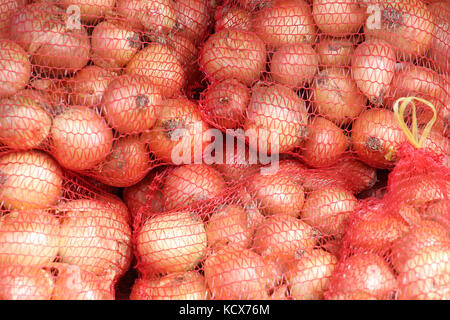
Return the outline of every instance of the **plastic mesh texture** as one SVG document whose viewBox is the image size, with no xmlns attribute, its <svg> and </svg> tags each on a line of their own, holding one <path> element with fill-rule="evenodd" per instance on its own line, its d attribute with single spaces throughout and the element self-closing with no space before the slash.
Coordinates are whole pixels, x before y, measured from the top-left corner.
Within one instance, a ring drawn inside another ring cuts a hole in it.
<svg viewBox="0 0 450 320">
<path fill-rule="evenodd" d="M 0 10 L 0 299 L 96 299 L 266 300 L 371 299 L 450 299 L 449 125 L 450 117 L 450 6 L 448 1 L 399 0 L 61 0 L 2 0 Z"/>
</svg>

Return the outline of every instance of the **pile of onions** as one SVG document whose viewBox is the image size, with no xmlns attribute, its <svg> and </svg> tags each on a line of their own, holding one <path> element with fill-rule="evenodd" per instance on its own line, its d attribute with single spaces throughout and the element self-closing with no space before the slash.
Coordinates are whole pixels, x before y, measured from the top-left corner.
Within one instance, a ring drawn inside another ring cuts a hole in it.
<svg viewBox="0 0 450 320">
<path fill-rule="evenodd" d="M 30 79 L 31 65 L 26 52 L 17 44 L 8 40 L 0 40 L 0 96 L 1 98 L 10 96 L 24 88 Z"/>
<path fill-rule="evenodd" d="M 91 46 L 90 42 L 86 29 L 82 26 L 78 27 L 68 24 L 69 14 L 57 6 L 46 3 L 33 3 L 28 5 L 22 10 L 18 11 L 12 18 L 11 26 L 10 30 L 11 34 L 11 39 L 17 41 L 31 56 L 31 61 L 36 67 L 38 71 L 48 74 L 55 75 L 62 75 L 76 71 L 82 68 L 88 63 Z"/>
<path fill-rule="evenodd" d="M 107 202 L 99 200 L 79 199 L 60 204 L 57 209 L 58 213 L 61 217 L 60 245 L 59 254 L 61 262 L 76 265 L 85 271 L 94 273 L 97 275 L 104 275 L 111 272 L 119 276 L 126 271 L 130 265 L 131 261 L 131 229 L 125 216 L 118 210 L 113 207 Z"/>
<path fill-rule="evenodd" d="M 30 149 L 39 147 L 49 134 L 52 121 L 50 115 L 41 105 L 45 105 L 44 97 L 37 92 L 25 89 L 8 98 L 0 99 L 0 141 L 5 145 L 13 149 Z"/>
<path fill-rule="evenodd" d="M 0 199 L 6 209 L 13 210 L 24 210 L 48 207 L 56 203 L 62 191 L 62 171 L 57 162 L 48 155 L 42 152 L 33 150 L 34 151 L 23 151 L 13 152 L 5 154 L 0 157 L 0 176 L 2 182 L 0 188 Z"/>
<path fill-rule="evenodd" d="M 138 268 L 144 272 L 156 272 L 163 273 L 188 271 L 193 270 L 204 256 L 207 248 L 207 238 L 205 229 L 202 220 L 192 212 L 181 211 L 162 214 L 146 220 L 136 233 L 136 245 L 138 257 Z"/>
</svg>

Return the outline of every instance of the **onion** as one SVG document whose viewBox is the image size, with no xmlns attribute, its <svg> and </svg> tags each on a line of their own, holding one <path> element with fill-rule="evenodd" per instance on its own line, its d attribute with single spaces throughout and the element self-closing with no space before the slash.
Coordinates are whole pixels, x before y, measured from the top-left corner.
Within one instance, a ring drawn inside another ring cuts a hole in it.
<svg viewBox="0 0 450 320">
<path fill-rule="evenodd" d="M 382 0 L 370 0 L 370 5 L 375 5 L 378 11 L 374 13 L 380 16 L 377 22 L 377 18 L 369 17 L 366 21 L 364 28 L 366 39 L 371 39 L 375 38 L 383 40 L 389 43 L 395 50 L 398 59 L 414 60 L 418 56 L 424 55 L 430 47 L 432 42 L 434 27 L 434 19 L 430 12 L 422 1 L 418 0 L 394 1 L 394 2 Z"/>
<path fill-rule="evenodd" d="M 315 117 L 311 122 L 307 128 L 307 137 L 304 143 L 303 158 L 307 164 L 313 167 L 326 167 L 335 163 L 346 150 L 348 142 L 343 130 L 338 127 L 330 121 L 321 117 Z"/>
<path fill-rule="evenodd" d="M 407 139 L 396 119 L 393 112 L 383 109 L 370 109 L 360 114 L 353 124 L 352 133 L 352 137 L 353 147 L 361 160 L 367 164 L 376 168 L 389 168 L 393 166 L 398 159 L 397 154 L 398 149 Z"/>
<path fill-rule="evenodd" d="M 130 61 L 126 67 L 125 73 L 127 74 L 148 76 L 156 87 L 157 86 L 163 95 L 168 97 L 176 95 L 181 90 L 185 83 L 185 78 L 186 76 L 182 67 L 176 56 L 168 46 L 156 43 L 152 43 L 137 53 Z"/>
<path fill-rule="evenodd" d="M 350 191 L 337 186 L 328 186 L 314 191 L 309 194 L 306 199 L 301 216 L 304 221 L 327 235 L 339 237 L 344 233 L 345 222 L 357 205 L 358 201 Z"/>
<path fill-rule="evenodd" d="M 206 232 L 209 246 L 213 247 L 218 245 L 232 243 L 247 249 L 252 239 L 251 240 L 251 235 L 247 220 L 247 212 L 241 207 L 237 205 L 227 205 L 222 208 L 220 208 L 212 214 L 206 226 Z"/>
<path fill-rule="evenodd" d="M 5 145 L 13 149 L 30 149 L 39 147 L 42 142 L 46 139 L 49 133 L 52 121 L 47 111 L 42 108 L 43 103 L 45 106 L 44 98 L 37 93 L 27 90 L 23 90 L 8 98 L 0 99 L 0 141 Z"/>
<path fill-rule="evenodd" d="M 79 266 L 71 265 L 66 265 L 61 263 L 57 263 L 53 265 L 58 271 L 54 289 L 52 296 L 52 300 L 114 300 L 114 295 L 111 289 L 111 281 L 106 279 L 108 277 L 100 277 L 92 273 L 81 270 Z"/>
<path fill-rule="evenodd" d="M 314 107 L 319 115 L 332 121 L 338 125 L 342 125 L 347 124 L 355 119 L 362 111 L 366 103 L 367 99 L 364 95 L 360 93 L 356 84 L 349 73 L 339 68 L 331 68 L 320 71 L 316 79 L 313 84 L 312 90 Z"/>
<path fill-rule="evenodd" d="M 200 66 L 207 76 L 213 79 L 222 80 L 229 78 L 234 78 L 247 85 L 251 85 L 254 80 L 258 79 L 265 66 L 266 58 L 266 49 L 263 41 L 254 33 L 231 29 L 223 29 L 210 36 L 205 42 L 200 55 Z"/>
<path fill-rule="evenodd" d="M 431 12 L 435 22 L 431 47 L 429 51 L 429 56 L 431 57 L 434 66 L 437 71 L 444 74 L 450 74 L 450 54 L 448 50 L 448 45 L 450 42 L 450 4 L 446 1 L 441 2 L 436 2 L 428 5 L 428 8 Z"/>
<path fill-rule="evenodd" d="M 282 265 L 289 264 L 294 260 L 296 252 L 300 250 L 312 250 L 316 242 L 313 228 L 304 222 L 294 217 L 284 214 L 279 214 L 268 217 L 256 228 L 252 246 L 253 250 L 269 260 Z"/>
<path fill-rule="evenodd" d="M 0 157 L 0 175 L 1 179 L 0 194 L 0 200 L 5 208 L 9 210 L 25 210 L 43 208 L 50 206 L 56 203 L 62 191 L 62 171 L 58 164 L 48 155 L 39 151 L 21 151 L 5 154 Z"/>
<path fill-rule="evenodd" d="M 49 272 L 39 267 L 9 265 L 11 266 L 0 266 L 0 300 L 50 300 L 53 291 L 54 285 L 52 277 Z"/>
<path fill-rule="evenodd" d="M 337 258 L 332 254 L 320 249 L 316 249 L 314 250 L 299 250 L 295 260 L 286 274 L 290 290 L 290 294 L 294 299 L 303 300 L 318 300 L 323 298 L 324 294 L 328 289 L 330 278 L 338 262 Z"/>
<path fill-rule="evenodd" d="M 130 296 L 130 300 L 205 300 L 209 298 L 209 293 L 203 276 L 195 271 L 189 271 L 187 272 L 178 272 L 174 273 L 154 279 L 138 278 L 134 284 Z"/>
<path fill-rule="evenodd" d="M 120 187 L 127 187 L 135 184 L 144 178 L 148 171 L 150 164 L 150 160 L 149 153 L 144 143 L 141 138 L 132 135 L 121 138 L 115 141 L 111 151 L 104 161 L 98 165 L 93 170 L 93 176 L 99 181 L 111 186 Z"/>
<path fill-rule="evenodd" d="M 323 37 L 316 45 L 316 50 L 318 54 L 319 62 L 319 66 L 324 68 L 331 67 L 341 67 L 350 66 L 356 43 L 355 39 Z"/>
<path fill-rule="evenodd" d="M 136 245 L 138 256 L 138 268 L 144 272 L 149 272 L 153 271 L 161 273 L 178 272 L 193 270 L 204 256 L 207 248 L 207 238 L 204 226 L 202 220 L 192 212 L 179 211 L 156 216 L 145 221 L 141 228 L 137 230 L 136 239 Z"/>
<path fill-rule="evenodd" d="M 169 173 L 166 177 L 162 191 L 165 207 L 167 210 L 171 210 L 187 206 L 199 201 L 210 200 L 221 195 L 221 193 L 225 190 L 226 184 L 219 172 L 211 167 L 204 164 L 191 164 L 189 165 L 179 166 Z"/>
<path fill-rule="evenodd" d="M 111 19 L 103 21 L 96 25 L 92 33 L 91 41 L 92 45 L 92 59 L 95 65 L 106 68 L 110 68 L 114 69 L 124 67 L 140 49 L 142 45 L 139 34 L 133 30 L 123 22 Z"/>
<path fill-rule="evenodd" d="M 208 88 L 203 98 L 204 111 L 209 119 L 220 128 L 229 129 L 233 129 L 241 127 L 245 118 L 245 114 L 250 98 L 250 92 L 246 85 L 235 79 L 227 79 L 216 83 Z"/>
<path fill-rule="evenodd" d="M 300 87 L 311 82 L 318 69 L 318 55 L 310 44 L 301 44 L 288 45 L 279 47 L 273 54 L 270 67 L 273 80 L 281 84 L 293 87 Z"/>
<path fill-rule="evenodd" d="M 143 76 L 131 75 L 123 75 L 113 80 L 106 89 L 101 102 L 104 109 L 105 118 L 111 126 L 113 128 L 120 133 L 125 134 L 135 134 L 140 133 L 153 127 L 161 110 L 163 101 L 159 88 L 152 84 L 152 78 Z"/>
<path fill-rule="evenodd" d="M 278 170 L 277 172 L 270 174 L 257 173 L 257 174 L 248 178 L 249 182 L 248 191 L 255 199 L 258 204 L 258 208 L 267 215 L 286 214 L 295 217 L 299 215 L 304 203 L 305 195 L 303 186 L 295 181 L 292 174 Z"/>
<path fill-rule="evenodd" d="M 58 114 L 61 106 L 66 106 L 69 100 L 69 93 L 67 88 L 65 79 L 55 79 L 36 77 L 31 80 L 29 84 L 30 88 L 44 98 L 45 109 L 53 115 Z"/>
<path fill-rule="evenodd" d="M 91 169 L 105 159 L 112 147 L 113 141 L 113 132 L 104 119 L 93 110 L 85 107 L 72 107 L 67 109 L 53 119 L 53 125 L 51 129 L 51 142 L 52 152 L 56 160 L 64 167 L 71 170 L 82 170 Z"/>
<path fill-rule="evenodd" d="M 206 132 L 209 128 L 208 124 L 203 120 L 196 103 L 189 100 L 185 97 L 165 100 L 160 115 L 152 129 L 143 133 L 142 138 L 148 144 L 151 151 L 159 159 L 167 163 L 173 164 L 190 163 L 201 161 L 209 143 L 208 139 L 204 139 Z"/>
<path fill-rule="evenodd" d="M 24 88 L 30 79 L 31 65 L 26 53 L 18 44 L 8 40 L 0 40 L 0 96 L 1 98 L 10 96 Z"/>
<path fill-rule="evenodd" d="M 45 266 L 51 263 L 55 258 L 59 249 L 59 222 L 53 214 L 45 211 L 36 210 L 34 211 L 12 211 L 4 216 L 0 217 L 0 265 L 41 266 Z"/>
<path fill-rule="evenodd" d="M 117 0 L 116 9 L 120 16 L 124 17 L 127 21 L 127 24 L 134 28 L 142 28 L 147 31 L 161 33 L 168 33 L 175 27 L 176 21 L 176 13 L 174 9 L 174 4 L 169 0 L 152 0 L 148 1 L 144 0 Z"/>
<path fill-rule="evenodd" d="M 94 23 L 104 17 L 112 11 L 115 5 L 116 0 L 58 0 L 57 3 L 66 10 L 72 6 L 76 6 L 78 11 L 80 14 L 80 18 L 83 23 Z"/>
<path fill-rule="evenodd" d="M 247 113 L 247 118 L 244 125 L 244 129 L 249 141 L 249 146 L 261 153 L 262 152 L 273 153 L 282 153 L 291 151 L 300 144 L 305 137 L 308 113 L 307 113 L 305 101 L 299 98 L 295 92 L 287 87 L 277 84 L 268 86 L 262 85 L 256 85 L 253 90 Z"/>
<path fill-rule="evenodd" d="M 237 29 L 245 31 L 250 31 L 252 26 L 251 19 L 252 15 L 250 11 L 244 9 L 239 7 L 224 7 L 216 10 L 216 14 L 215 21 L 216 19 L 215 30 L 217 31 L 223 29 Z"/>
<path fill-rule="evenodd" d="M 13 16 L 11 24 L 11 39 L 14 40 L 24 48 L 31 56 L 31 61 L 36 67 L 39 72 L 56 76 L 71 73 L 84 67 L 89 62 L 90 42 L 86 29 L 82 26 L 78 28 L 74 27 L 67 23 L 70 14 L 56 6 L 45 3 L 33 3 L 28 5 Z"/>
<path fill-rule="evenodd" d="M 397 283 L 392 270 L 387 263 L 387 262 L 377 255 L 369 253 L 358 253 L 341 260 L 333 273 L 331 279 L 329 292 L 333 295 L 351 295 L 362 294 L 374 297 L 378 299 L 384 299 L 389 298 L 397 287 Z"/>
<path fill-rule="evenodd" d="M 322 32 L 335 37 L 344 36 L 350 34 L 357 33 L 366 20 L 366 10 L 360 6 L 358 0 L 314 0 L 312 14 L 317 25 Z"/>
<path fill-rule="evenodd" d="M 228 245 L 229 246 L 220 247 L 213 251 L 207 258 L 204 263 L 204 268 L 205 278 L 212 295 L 212 299 L 223 300 L 231 299 L 232 300 L 264 300 L 269 297 L 265 289 L 266 279 L 266 266 L 263 259 L 257 254 L 250 250 Z"/>
<path fill-rule="evenodd" d="M 385 96 L 388 92 L 390 84 L 394 75 L 396 58 L 394 51 L 390 44 L 382 40 L 374 39 L 372 40 L 368 40 L 358 45 L 354 52 L 352 59 L 352 75 L 356 82 L 359 89 L 368 97 L 370 101 L 376 105 L 382 104 Z"/>
<path fill-rule="evenodd" d="M 12 16 L 19 10 L 23 8 L 26 4 L 28 0 L 2 0 L 0 3 L 0 39 L 7 39 L 9 36 L 9 28 Z"/>
<path fill-rule="evenodd" d="M 254 14 L 253 19 L 253 28 L 260 38 L 264 40 L 270 49 L 276 48 L 284 45 L 300 43 L 308 43 L 312 44 L 315 40 L 316 30 L 314 22 L 309 4 L 302 0 L 276 0 Z"/>
<path fill-rule="evenodd" d="M 58 211 L 61 216 L 61 243 L 59 251 L 59 256 L 62 262 L 79 266 L 83 270 L 94 273 L 97 275 L 104 275 L 108 273 L 112 273 L 119 276 L 127 270 L 131 261 L 131 229 L 125 216 L 118 210 L 112 206 L 107 202 L 99 200 L 80 199 L 67 202 L 58 206 Z"/>
<path fill-rule="evenodd" d="M 208 29 L 210 21 L 210 17 L 208 11 L 208 5 L 207 1 L 203 0 L 176 0 L 173 4 L 176 15 L 177 30 L 179 30 L 189 38 L 196 43 L 202 40 L 206 36 Z"/>
</svg>

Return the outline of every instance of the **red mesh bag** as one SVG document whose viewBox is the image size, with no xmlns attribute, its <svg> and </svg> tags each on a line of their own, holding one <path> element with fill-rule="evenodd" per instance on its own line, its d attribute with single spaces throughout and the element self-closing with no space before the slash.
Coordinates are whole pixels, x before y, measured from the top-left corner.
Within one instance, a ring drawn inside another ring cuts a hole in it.
<svg viewBox="0 0 450 320">
<path fill-rule="evenodd" d="M 449 1 L 399 0 L 223 0 L 73 0 L 4 0 L 0 4 L 0 299 L 217 299 L 298 299 L 449 299 L 449 291 L 449 115 L 450 100 L 449 55 Z"/>
</svg>

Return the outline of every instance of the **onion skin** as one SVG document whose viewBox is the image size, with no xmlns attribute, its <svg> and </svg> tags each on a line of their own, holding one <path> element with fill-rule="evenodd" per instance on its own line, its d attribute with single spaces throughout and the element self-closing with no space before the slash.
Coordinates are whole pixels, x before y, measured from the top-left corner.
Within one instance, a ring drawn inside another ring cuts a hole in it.
<svg viewBox="0 0 450 320">
<path fill-rule="evenodd" d="M 229 299 L 236 300 L 264 300 L 269 297 L 265 289 L 266 277 L 266 267 L 264 261 L 259 255 L 248 249 L 244 249 L 228 245 L 216 249 L 207 257 L 204 263 L 204 268 L 205 278 L 211 293 L 212 299 L 219 300 L 225 300 Z"/>
<path fill-rule="evenodd" d="M 109 69 L 117 69 L 125 66 L 139 50 L 141 48 L 142 44 L 138 33 L 124 23 L 110 19 L 110 20 L 103 21 L 96 25 L 91 36 L 92 50 L 92 59 L 95 65 Z"/>
<path fill-rule="evenodd" d="M 73 77 L 66 81 L 66 86 L 69 90 L 70 104 L 82 106 L 97 107 L 100 105 L 102 97 L 107 87 L 116 75 L 112 72 L 97 66 L 87 66 L 78 72 Z"/>
<path fill-rule="evenodd" d="M 338 186 L 330 186 L 311 192 L 306 199 L 301 216 L 304 221 L 327 235 L 341 237 L 345 229 L 345 222 L 357 205 L 358 201 L 354 195 L 349 191 Z"/>
<path fill-rule="evenodd" d="M 92 175 L 101 182 L 111 186 L 120 187 L 127 187 L 135 184 L 144 178 L 148 171 L 150 164 L 150 160 L 149 153 L 144 143 L 140 137 L 132 135 L 118 139 L 114 143 L 110 153 L 103 162 L 92 169 Z"/>
<path fill-rule="evenodd" d="M 283 45 L 299 43 L 313 43 L 315 39 L 316 31 L 315 25 L 309 4 L 302 0 L 276 0 L 266 7 L 256 12 L 253 17 L 253 28 L 260 38 L 265 41 L 269 49 L 277 48 Z"/>
<path fill-rule="evenodd" d="M 19 10 L 23 8 L 26 4 L 28 0 L 2 0 L 0 3 L 0 39 L 5 39 L 9 38 L 9 28 L 12 16 Z"/>
<path fill-rule="evenodd" d="M 202 102 L 204 110 L 208 118 L 220 128 L 229 129 L 235 129 L 241 127 L 245 119 L 245 114 L 250 98 L 250 91 L 247 86 L 235 79 L 226 79 L 216 83 L 209 87 L 204 96 Z"/>
<path fill-rule="evenodd" d="M 30 78 L 31 70 L 31 64 L 25 51 L 17 44 L 8 40 L 0 40 L 0 98 L 8 97 L 25 87 Z"/>
<path fill-rule="evenodd" d="M 167 210 L 171 210 L 187 206 L 199 201 L 210 200 L 221 195 L 227 186 L 220 173 L 213 168 L 204 164 L 188 164 L 190 165 L 179 166 L 169 173 L 166 178 L 162 189 L 162 193 L 164 200 L 165 207 Z"/>
<path fill-rule="evenodd" d="M 253 250 L 265 258 L 282 265 L 288 264 L 294 260 L 296 252 L 300 250 L 312 250 L 316 242 L 313 228 L 305 222 L 294 217 L 283 214 L 279 214 L 268 217 L 256 228 L 252 246 Z"/>
<path fill-rule="evenodd" d="M 312 86 L 313 99 L 313 103 L 317 114 L 332 121 L 339 126 L 347 124 L 353 121 L 362 112 L 368 99 L 359 91 L 355 81 L 352 78 L 350 74 L 339 68 L 328 68 L 319 72 Z"/>
<path fill-rule="evenodd" d="M 41 266 L 45 266 L 49 264 L 56 258 L 59 248 L 60 243 L 59 232 L 59 222 L 56 217 L 52 213 L 38 210 L 32 211 L 13 211 L 1 217 L 0 218 L 0 228 L 1 232 L 0 241 L 0 265 Z"/>
<path fill-rule="evenodd" d="M 126 66 L 125 73 L 134 75 L 147 76 L 152 79 L 153 84 L 157 86 L 163 96 L 170 97 L 178 94 L 185 84 L 186 75 L 180 62 L 172 51 L 169 46 L 156 43 L 151 43 L 135 55 Z"/>
<path fill-rule="evenodd" d="M 52 296 L 52 300 L 114 300 L 114 295 L 111 290 L 111 283 L 104 277 L 100 277 L 90 272 L 87 272 L 74 265 L 66 265 L 59 263 L 53 265 L 58 271 L 58 275 L 55 282 L 54 290 Z"/>
<path fill-rule="evenodd" d="M 112 130 L 101 116 L 92 109 L 84 107 L 72 107 L 67 109 L 61 114 L 57 116 L 53 119 L 53 125 L 51 129 L 51 144 L 52 152 L 56 160 L 64 167 L 68 169 L 78 171 L 91 169 L 105 159 L 112 147 L 113 141 L 113 134 Z"/>
<path fill-rule="evenodd" d="M 19 151 L 6 154 L 0 157 L 0 171 L 2 179 L 2 183 L 0 189 L 0 198 L 5 208 L 9 210 L 26 210 L 44 208 L 55 204 L 61 194 L 62 188 L 62 170 L 55 160 L 48 155 L 42 152 L 33 150 L 34 151 Z"/>
<path fill-rule="evenodd" d="M 44 100 L 50 104 L 45 106 L 46 110 L 53 115 L 57 114 L 59 112 L 59 108 L 68 104 L 69 98 L 69 94 L 67 86 L 65 79 L 59 79 L 47 78 L 35 77 L 30 81 L 29 85 L 32 90 L 36 93 L 44 98 Z"/>
<path fill-rule="evenodd" d="M 138 254 L 138 268 L 145 273 L 150 272 L 158 272 L 163 274 L 167 273 L 188 271 L 193 270 L 203 257 L 207 248 L 207 238 L 204 226 L 202 220 L 191 212 L 182 211 L 168 213 L 156 216 L 145 221 L 141 228 L 137 230 L 136 237 L 136 246 Z"/>
<path fill-rule="evenodd" d="M 334 0 L 314 0 L 312 14 L 317 25 L 322 32 L 335 37 L 340 37 L 355 33 L 357 33 L 366 20 L 366 13 L 364 8 L 360 7 L 358 0 L 341 0 L 337 2 Z"/>
<path fill-rule="evenodd" d="M 416 57 L 425 55 L 431 45 L 433 36 L 434 26 L 433 16 L 424 3 L 419 0 L 388 1 L 380 0 L 370 0 L 370 4 L 378 6 L 381 10 L 380 24 L 374 23 L 373 19 L 368 18 L 364 27 L 364 32 L 367 39 L 377 38 L 388 42 L 395 49 L 397 58 L 405 60 L 414 60 Z"/>
<path fill-rule="evenodd" d="M 65 10 L 71 6 L 77 6 L 80 13 L 80 18 L 82 22 L 87 24 L 94 23 L 106 16 L 112 11 L 115 5 L 116 0 L 57 0 L 56 3 L 60 6 L 64 8 Z"/>
<path fill-rule="evenodd" d="M 196 103 L 187 99 L 186 97 L 180 97 L 175 99 L 169 99 L 165 100 L 160 115 L 152 129 L 143 133 L 142 138 L 148 145 L 150 150 L 155 154 L 157 158 L 169 164 L 192 163 L 202 160 L 203 154 L 210 142 L 203 138 L 206 131 L 211 127 L 203 120 Z M 201 154 L 196 154 L 196 148 L 201 144 Z M 190 154 L 184 152 L 190 152 Z"/>
<path fill-rule="evenodd" d="M 152 128 L 155 123 L 163 105 L 163 98 L 160 92 L 160 88 L 153 84 L 152 78 L 144 76 L 132 75 L 124 75 L 118 77 L 111 82 L 106 89 L 101 102 L 104 109 L 105 118 L 111 126 L 113 128 L 120 133 L 125 134 L 137 134 Z"/>
<path fill-rule="evenodd" d="M 189 271 L 187 272 L 173 273 L 159 278 L 153 279 L 140 278 L 135 281 L 130 296 L 130 300 L 207 300 L 209 297 L 209 293 L 203 276 L 195 271 Z"/>
<path fill-rule="evenodd" d="M 44 98 L 37 93 L 25 89 L 8 98 L 0 99 L 0 141 L 9 147 L 16 150 L 21 149 L 31 149 L 39 147 L 42 142 L 46 139 L 49 133 L 51 125 L 51 118 L 47 111 L 41 105 L 45 105 Z"/>
<path fill-rule="evenodd" d="M 433 65 L 436 71 L 443 74 L 450 74 L 450 54 L 448 50 L 448 45 L 450 42 L 450 4 L 446 1 L 440 1 L 427 5 L 434 18 L 435 23 L 431 47 L 428 53 L 430 58 L 432 59 Z"/>
<path fill-rule="evenodd" d="M 61 243 L 59 251 L 61 262 L 76 265 L 85 271 L 94 273 L 97 275 L 104 275 L 108 272 L 113 272 L 119 276 L 127 270 L 131 262 L 131 229 L 126 218 L 117 208 L 105 201 L 99 200 L 80 199 L 67 202 L 59 205 L 57 209 L 61 217 Z"/>
<path fill-rule="evenodd" d="M 50 75 L 57 76 L 72 73 L 84 67 L 88 63 L 91 48 L 89 38 L 86 30 L 83 25 L 78 28 L 66 23 L 69 14 L 60 8 L 46 3 L 33 3 L 28 5 L 22 10 L 18 12 L 13 16 L 11 24 L 11 39 L 17 41 L 31 56 L 31 61 L 36 67 L 37 71 Z"/>
<path fill-rule="evenodd" d="M 376 105 L 381 104 L 388 92 L 390 84 L 394 76 L 395 66 L 396 60 L 394 51 L 390 44 L 383 40 L 371 39 L 359 44 L 355 50 L 352 59 L 352 75 L 356 82 L 359 89 L 368 97 L 370 101 Z"/>
<path fill-rule="evenodd" d="M 273 152 L 282 153 L 291 151 L 301 143 L 305 137 L 308 113 L 307 113 L 305 101 L 299 98 L 295 92 L 289 88 L 278 84 L 268 86 L 262 85 L 256 85 L 253 90 L 247 113 L 247 118 L 244 125 L 244 129 L 249 141 L 249 146 L 255 150 L 269 154 Z M 273 130 L 278 136 L 274 136 Z M 279 150 L 272 150 L 277 147 Z"/>
<path fill-rule="evenodd" d="M 266 49 L 263 41 L 254 33 L 231 29 L 225 29 L 217 32 L 208 38 L 204 44 L 200 54 L 200 64 L 201 70 L 205 72 L 208 77 L 217 80 L 223 80 L 229 78 L 234 78 L 247 85 L 251 85 L 253 81 L 258 79 L 265 66 L 266 58 Z"/>
<path fill-rule="evenodd" d="M 365 163 L 376 168 L 390 168 L 395 164 L 398 159 L 396 154 L 398 149 L 407 139 L 394 116 L 394 112 L 384 109 L 369 109 L 360 114 L 353 124 L 352 133 L 352 137 L 353 147 L 360 159 Z"/>
<path fill-rule="evenodd" d="M 345 151 L 347 148 L 347 138 L 342 130 L 330 121 L 321 117 L 315 117 L 307 128 L 307 137 L 303 146 L 304 147 L 302 155 L 303 155 L 304 162 L 313 167 L 327 167 L 335 163 Z"/>
<path fill-rule="evenodd" d="M 9 266 L 0 266 L 0 300 L 50 300 L 54 287 L 53 279 L 49 272 L 40 267 L 9 265 Z"/>
<path fill-rule="evenodd" d="M 290 290 L 289 289 L 290 294 L 294 299 L 301 300 L 316 300 L 323 299 L 324 294 L 328 289 L 330 278 L 339 260 L 332 254 L 320 249 L 316 249 L 314 250 L 310 250 L 300 251 L 296 258 L 292 263 L 286 274 Z"/>
<path fill-rule="evenodd" d="M 296 44 L 294 45 L 290 45 L 279 47 L 273 54 L 271 62 L 271 75 L 275 81 L 281 84 L 296 88 L 301 87 L 311 82 L 318 69 L 318 55 L 310 44 Z"/>
</svg>

